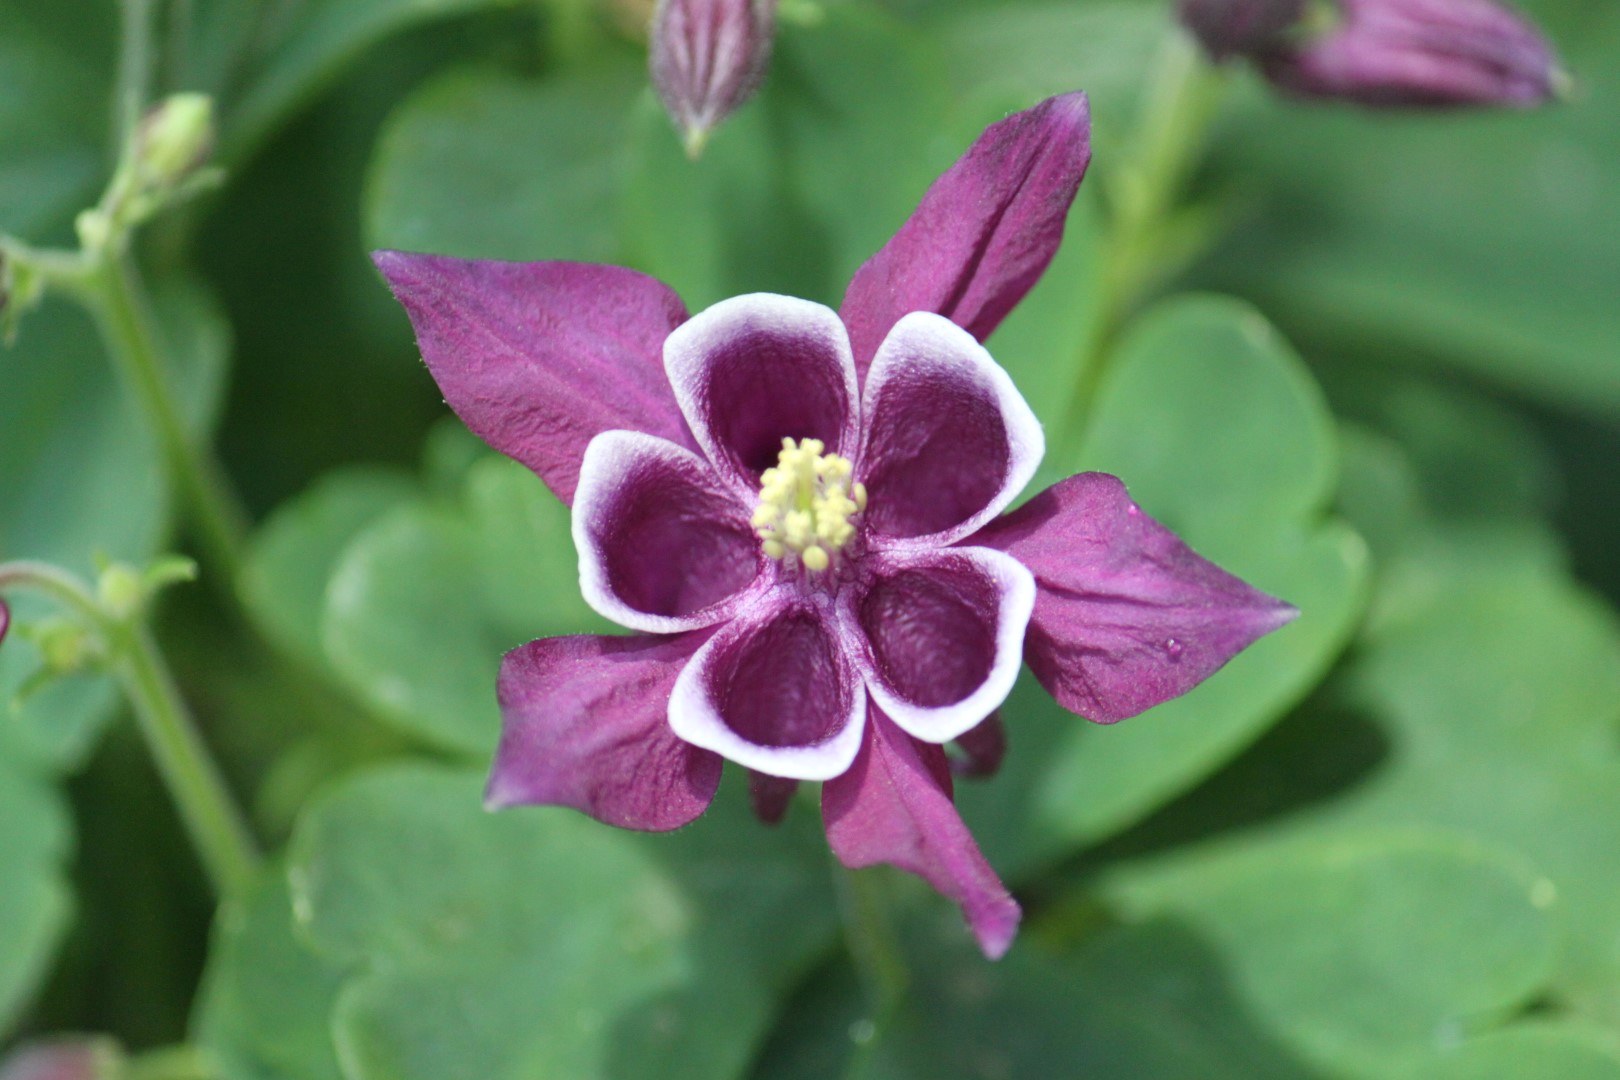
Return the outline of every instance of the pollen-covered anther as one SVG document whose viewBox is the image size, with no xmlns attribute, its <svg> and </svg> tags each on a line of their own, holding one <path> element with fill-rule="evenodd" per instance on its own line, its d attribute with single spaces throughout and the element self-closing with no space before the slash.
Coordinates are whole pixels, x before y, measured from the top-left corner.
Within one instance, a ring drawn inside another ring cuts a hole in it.
<svg viewBox="0 0 1620 1080">
<path fill-rule="evenodd" d="M 769 558 L 786 561 L 794 558 L 812 572 L 826 571 L 833 563 L 833 555 L 850 542 L 856 531 L 851 519 L 866 508 L 865 486 L 851 482 L 852 464 L 840 455 L 826 453 L 822 440 L 784 438 L 777 465 L 762 473 L 759 502 L 751 521 Z"/>
</svg>

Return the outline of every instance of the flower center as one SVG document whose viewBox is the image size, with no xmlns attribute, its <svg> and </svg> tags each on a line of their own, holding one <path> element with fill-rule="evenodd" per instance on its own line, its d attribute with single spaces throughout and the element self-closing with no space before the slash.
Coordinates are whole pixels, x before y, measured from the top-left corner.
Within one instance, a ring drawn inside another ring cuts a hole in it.
<svg viewBox="0 0 1620 1080">
<path fill-rule="evenodd" d="M 856 532 L 850 518 L 866 509 L 867 494 L 863 484 L 851 483 L 852 464 L 837 454 L 824 453 L 825 445 L 821 440 L 784 438 L 777 465 L 762 473 L 759 503 L 751 519 L 767 556 L 779 560 L 797 559 L 811 572 L 825 571 L 832 563 L 832 555 L 847 544 Z"/>
</svg>

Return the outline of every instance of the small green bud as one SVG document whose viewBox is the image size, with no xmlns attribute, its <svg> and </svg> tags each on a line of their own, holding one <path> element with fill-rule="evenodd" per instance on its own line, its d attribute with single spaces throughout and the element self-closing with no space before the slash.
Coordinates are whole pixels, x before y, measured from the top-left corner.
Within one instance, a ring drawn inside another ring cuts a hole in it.
<svg viewBox="0 0 1620 1080">
<path fill-rule="evenodd" d="M 40 653 L 47 670 L 55 675 L 66 675 L 81 671 L 100 658 L 100 650 L 96 640 L 89 630 L 79 623 L 65 618 L 45 619 L 23 628 Z"/>
<path fill-rule="evenodd" d="M 209 96 L 195 93 L 182 93 L 170 96 L 150 110 L 141 122 L 135 136 L 135 156 L 136 166 L 146 187 L 162 190 L 177 186 L 205 163 L 212 151 L 214 139 L 213 103 Z"/>
<path fill-rule="evenodd" d="M 127 564 L 111 564 L 104 569 L 98 581 L 98 594 L 105 609 L 118 621 L 128 621 L 136 616 L 144 606 L 149 591 L 141 575 Z"/>
</svg>

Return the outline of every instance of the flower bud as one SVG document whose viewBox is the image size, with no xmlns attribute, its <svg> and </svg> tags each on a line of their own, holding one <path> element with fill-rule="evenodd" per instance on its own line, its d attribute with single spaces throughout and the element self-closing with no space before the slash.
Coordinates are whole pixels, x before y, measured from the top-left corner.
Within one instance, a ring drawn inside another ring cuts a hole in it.
<svg viewBox="0 0 1620 1080">
<path fill-rule="evenodd" d="M 1541 103 L 1556 95 L 1566 81 L 1548 44 L 1524 18 L 1491 0 L 1337 0 L 1337 17 L 1317 33 L 1291 38 L 1257 55 L 1262 69 L 1269 81 L 1300 96 L 1348 100 L 1375 107 L 1432 107 L 1476 105 L 1526 107 Z"/>
<path fill-rule="evenodd" d="M 1224 60 L 1237 55 L 1254 55 L 1264 50 L 1301 19 L 1305 12 L 1305 0 L 1180 0 L 1179 18 L 1215 61 Z"/>
<path fill-rule="evenodd" d="M 0 1080 L 110 1080 L 123 1074 L 122 1057 L 115 1044 L 109 1039 L 78 1036 L 24 1045 L 0 1062 Z"/>
<path fill-rule="evenodd" d="M 214 138 L 213 109 L 212 99 L 205 94 L 183 93 L 170 96 L 156 106 L 142 119 L 135 137 L 135 150 L 137 166 L 145 187 L 160 189 L 173 188 L 203 165 L 212 151 Z"/>
<path fill-rule="evenodd" d="M 774 36 L 776 0 L 659 0 L 653 16 L 650 34 L 650 67 L 652 81 L 665 107 L 680 132 L 689 154 L 696 158 L 712 129 L 752 96 L 762 80 L 768 64 Z"/>
</svg>

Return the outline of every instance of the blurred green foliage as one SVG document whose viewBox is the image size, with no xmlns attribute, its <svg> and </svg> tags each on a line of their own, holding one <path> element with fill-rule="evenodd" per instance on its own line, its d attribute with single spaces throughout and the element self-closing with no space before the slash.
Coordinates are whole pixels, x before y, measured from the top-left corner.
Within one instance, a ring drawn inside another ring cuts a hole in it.
<svg viewBox="0 0 1620 1080">
<path fill-rule="evenodd" d="M 1573 103 L 1514 115 L 1375 115 L 1278 101 L 1238 69 L 1179 212 L 1221 230 L 1160 294 L 1108 310 L 1112 214 L 1170 12 L 1148 0 L 836 0 L 788 5 L 766 87 L 689 162 L 647 89 L 627 0 L 310 0 L 294 4 L 158 2 L 152 89 L 216 94 L 227 187 L 149 232 L 140 251 L 190 425 L 215 440 L 258 519 L 242 586 L 246 626 L 200 590 L 171 598 L 158 626 L 228 773 L 279 850 L 252 892 L 211 910 L 157 788 L 120 730 L 112 686 L 91 671 L 16 698 L 42 661 L 20 632 L 0 649 L 0 1039 L 60 1030 L 108 1031 L 136 1048 L 187 1040 L 228 1080 L 500 1080 L 536 1077 L 1015 1077 L 1582 1080 L 1620 1076 L 1620 589 L 1614 461 L 1620 453 L 1620 12 L 1607 0 L 1530 3 L 1579 81 Z M 528 472 L 483 450 L 445 412 L 365 251 L 379 245 L 467 256 L 620 261 L 663 277 L 696 309 L 737 291 L 780 290 L 835 304 L 851 274 L 989 119 L 1077 85 L 1093 93 L 1097 156 L 1052 271 L 990 343 L 1043 419 L 1052 449 L 1041 478 L 1105 469 L 1200 551 L 1304 611 L 1186 698 L 1106 730 L 1067 717 L 1026 677 L 1002 711 L 1011 746 L 1000 776 L 959 790 L 964 816 L 1031 916 L 1007 960 L 987 966 L 945 902 L 901 875 L 875 870 L 910 978 L 894 1014 L 875 1013 L 864 959 L 839 938 L 842 905 L 809 792 L 774 831 L 750 819 L 736 773 L 705 820 L 671 838 L 624 835 L 560 810 L 484 814 L 479 783 L 499 728 L 491 684 L 503 650 L 542 635 L 604 629 L 580 598 L 566 512 Z M 139 563 L 181 541 L 158 450 L 78 310 L 51 298 L 0 353 L 0 558 L 44 558 L 86 572 L 99 554 Z M 113 163 L 120 10 L 110 0 L 0 0 L 0 231 L 40 244 L 65 241 Z M 24 625 L 50 610 L 32 599 L 13 604 Z"/>
</svg>

